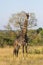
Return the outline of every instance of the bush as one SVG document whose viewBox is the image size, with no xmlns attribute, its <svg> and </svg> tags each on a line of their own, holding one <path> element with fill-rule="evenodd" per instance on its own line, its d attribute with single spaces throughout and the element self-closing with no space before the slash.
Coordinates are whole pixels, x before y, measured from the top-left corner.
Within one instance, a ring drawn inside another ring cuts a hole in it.
<svg viewBox="0 0 43 65">
<path fill-rule="evenodd" d="M 39 51 L 41 50 L 35 49 L 34 53 L 38 54 L 42 53 Z"/>
</svg>

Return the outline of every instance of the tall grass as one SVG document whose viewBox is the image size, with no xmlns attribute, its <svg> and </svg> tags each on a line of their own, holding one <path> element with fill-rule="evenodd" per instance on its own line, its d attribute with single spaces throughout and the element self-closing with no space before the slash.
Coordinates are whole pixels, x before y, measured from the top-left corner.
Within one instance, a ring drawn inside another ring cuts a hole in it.
<svg viewBox="0 0 43 65">
<path fill-rule="evenodd" d="M 39 65 L 37 64 L 42 65 L 43 65 L 43 46 L 32 46 L 28 47 L 28 54 L 25 53 L 23 57 L 22 50 L 23 49 L 20 49 L 18 57 L 16 57 L 15 54 L 13 58 L 13 47 L 9 48 L 0 48 L 0 65 Z"/>
</svg>

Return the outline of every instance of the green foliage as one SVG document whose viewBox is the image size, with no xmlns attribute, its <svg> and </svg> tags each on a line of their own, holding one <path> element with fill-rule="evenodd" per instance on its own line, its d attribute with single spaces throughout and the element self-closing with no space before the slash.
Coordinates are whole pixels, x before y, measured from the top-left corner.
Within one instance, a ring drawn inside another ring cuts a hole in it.
<svg viewBox="0 0 43 65">
<path fill-rule="evenodd" d="M 29 45 L 43 45 L 43 29 L 42 28 L 38 28 L 40 29 L 35 30 L 29 30 L 28 33 L 29 41 Z M 38 34 L 37 31 L 38 30 L 38 32 L 40 30 L 40 32 Z"/>
<path fill-rule="evenodd" d="M 0 47 L 4 47 L 8 45 L 10 46 L 14 44 L 13 43 L 16 37 L 16 35 L 14 31 L 7 31 L 3 30 L 5 31 L 0 31 Z"/>
<path fill-rule="evenodd" d="M 43 38 L 43 29 L 40 33 Z"/>
<path fill-rule="evenodd" d="M 10 31 L 6 30 L 8 31 L 3 30 L 5 31 L 0 31 L 0 47 L 6 47 L 7 45 L 12 46 L 15 39 L 16 39 L 18 33 L 19 36 L 19 32 L 16 34 L 17 31 L 13 31 L 9 30 Z M 28 39 L 28 45 L 32 45 L 30 46 L 37 45 L 43 45 L 43 29 L 41 30 L 40 31 L 37 35 L 37 31 L 36 33 L 37 30 L 29 30 L 27 31 Z M 30 51 L 30 53 L 31 53 L 31 52 Z"/>
<path fill-rule="evenodd" d="M 37 31 L 37 33 L 41 33 L 39 32 L 42 31 L 42 28 L 41 27 L 35 31 Z"/>
</svg>

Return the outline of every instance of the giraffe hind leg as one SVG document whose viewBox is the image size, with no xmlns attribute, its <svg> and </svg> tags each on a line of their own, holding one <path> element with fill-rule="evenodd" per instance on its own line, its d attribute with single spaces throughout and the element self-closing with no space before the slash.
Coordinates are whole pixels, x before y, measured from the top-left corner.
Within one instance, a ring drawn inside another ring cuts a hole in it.
<svg viewBox="0 0 43 65">
<path fill-rule="evenodd" d="M 15 53 L 15 56 L 19 57 L 18 56 L 18 50 L 14 49 L 13 53 L 13 57 Z"/>
</svg>

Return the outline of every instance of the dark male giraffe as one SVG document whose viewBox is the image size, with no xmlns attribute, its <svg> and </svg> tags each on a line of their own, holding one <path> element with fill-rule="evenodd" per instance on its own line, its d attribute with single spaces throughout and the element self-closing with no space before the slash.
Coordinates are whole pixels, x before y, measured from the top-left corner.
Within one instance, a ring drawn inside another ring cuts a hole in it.
<svg viewBox="0 0 43 65">
<path fill-rule="evenodd" d="M 24 47 L 26 51 L 27 54 L 27 44 L 28 40 L 27 33 L 27 28 L 29 15 L 28 13 L 24 13 L 26 14 L 26 18 L 23 25 L 20 35 L 15 41 L 14 44 L 14 48 L 13 55 L 14 53 L 17 57 L 18 55 L 18 54 L 20 46 L 22 46 L 23 52 L 24 55 Z"/>
</svg>

